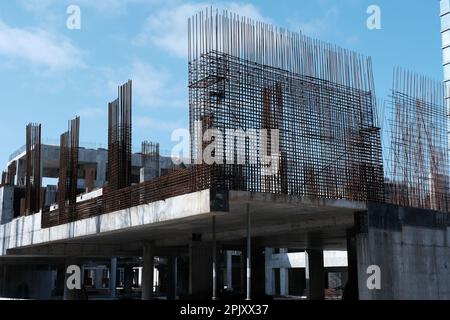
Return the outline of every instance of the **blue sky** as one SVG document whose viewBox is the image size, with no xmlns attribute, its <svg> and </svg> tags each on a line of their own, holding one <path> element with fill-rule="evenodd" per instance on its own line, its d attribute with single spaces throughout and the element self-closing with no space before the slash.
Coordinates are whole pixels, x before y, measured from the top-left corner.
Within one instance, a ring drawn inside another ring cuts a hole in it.
<svg viewBox="0 0 450 320">
<path fill-rule="evenodd" d="M 25 143 L 25 125 L 29 122 L 42 122 L 44 141 L 58 141 L 59 135 L 67 129 L 67 121 L 77 115 L 81 115 L 81 142 L 107 144 L 107 102 L 116 98 L 118 85 L 130 78 L 133 82 L 133 145 L 137 150 L 142 140 L 160 141 L 162 150 L 170 150 L 175 143 L 170 141 L 170 134 L 174 129 L 188 127 L 187 50 L 186 34 L 187 18 L 195 12 L 210 6 L 227 9 L 316 37 L 373 57 L 375 81 L 378 98 L 387 97 L 392 81 L 392 70 L 396 66 L 414 70 L 440 80 L 442 76 L 440 41 L 439 2 L 427 0 L 289 0 L 229 1 L 123 0 L 10 0 L 0 2 L 0 166 L 4 166 L 9 155 Z M 382 30 L 367 30 L 367 7 L 373 4 L 381 7 Z M 67 8 L 71 3 L 81 7 L 81 30 L 66 29 Z"/>
</svg>

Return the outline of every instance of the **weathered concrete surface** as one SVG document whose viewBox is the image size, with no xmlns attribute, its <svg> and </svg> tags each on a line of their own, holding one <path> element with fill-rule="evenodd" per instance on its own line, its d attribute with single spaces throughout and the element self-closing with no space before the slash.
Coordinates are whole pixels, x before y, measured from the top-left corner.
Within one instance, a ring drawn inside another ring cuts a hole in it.
<svg viewBox="0 0 450 320">
<path fill-rule="evenodd" d="M 268 266 L 273 269 L 278 268 L 306 268 L 306 261 L 305 252 L 295 252 L 293 253 L 286 253 L 270 254 L 268 258 L 266 258 Z M 347 255 L 346 251 L 324 251 L 324 267 L 347 267 Z"/>
<path fill-rule="evenodd" d="M 365 225 L 357 236 L 358 283 L 359 287 L 359 298 L 364 300 L 381 299 L 434 299 L 450 299 L 450 220 L 449 215 L 426 210 L 402 208 L 397 206 L 379 205 L 370 205 Z M 367 285 L 367 268 L 372 265 L 378 265 L 381 269 L 381 290 L 368 290 Z"/>
<path fill-rule="evenodd" d="M 46 229 L 41 229 L 41 213 L 37 214 L 18 218 L 9 223 L 0 226 L 0 255 L 6 255 L 8 249 L 38 245 L 60 241 L 64 241 L 98 235 L 140 227 L 147 225 L 154 225 L 170 221 L 196 216 L 210 212 L 210 201 L 209 190 L 199 192 L 177 197 L 107 214 L 62 225 Z"/>
<path fill-rule="evenodd" d="M 25 251 L 14 254 L 34 254 L 45 255 L 44 245 L 48 246 L 49 255 L 56 255 L 64 251 L 58 244 L 70 245 L 129 244 L 135 243 L 137 248 L 139 241 L 154 241 L 155 245 L 161 247 L 188 245 L 188 239 L 192 233 L 202 233 L 205 240 L 211 240 L 211 215 L 217 208 L 223 209 L 219 202 L 217 195 L 208 190 L 184 195 L 144 205 L 46 229 L 41 229 L 41 214 L 17 218 L 11 222 L 0 226 L 0 256 L 5 256 L 8 250 L 19 250 Z M 321 248 L 327 245 L 325 239 L 331 239 L 328 245 L 334 249 L 345 249 L 341 241 L 346 228 L 352 226 L 354 210 L 366 209 L 365 204 L 356 202 L 312 199 L 308 198 L 230 191 L 225 208 L 229 211 L 220 213 L 217 219 L 217 241 L 238 241 L 245 237 L 245 207 L 248 202 L 253 213 L 252 235 L 265 242 L 266 246 L 281 247 L 297 247 L 302 248 L 315 244 Z"/>
</svg>

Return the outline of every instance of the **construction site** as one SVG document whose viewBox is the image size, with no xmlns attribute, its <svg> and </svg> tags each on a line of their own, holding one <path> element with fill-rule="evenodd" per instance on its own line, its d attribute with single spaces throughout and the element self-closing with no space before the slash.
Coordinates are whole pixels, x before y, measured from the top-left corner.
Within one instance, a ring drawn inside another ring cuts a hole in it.
<svg viewBox="0 0 450 320">
<path fill-rule="evenodd" d="M 132 152 L 132 79 L 118 87 L 118 97 L 108 104 L 108 146 L 97 150 L 80 145 L 80 117 L 69 121 L 68 130 L 61 134 L 59 145 L 42 143 L 43 124 L 30 123 L 26 128 L 25 146 L 11 156 L 0 179 L 0 298 L 81 300 L 86 299 L 248 300 L 253 299 L 325 300 L 450 299 L 450 201 L 448 121 L 448 84 L 401 69 L 394 70 L 390 97 L 381 100 L 376 96 L 371 58 L 306 36 L 228 12 L 207 9 L 188 20 L 188 61 L 190 157 L 181 162 L 161 154 L 158 142 L 143 141 L 139 153 Z M 68 266 L 81 268 L 81 289 L 67 288 Z M 379 270 L 379 284 L 370 285 L 373 267 Z M 42 185 L 45 179 L 57 179 L 57 185 Z M 450 8 L 441 15 L 450 19 Z M 443 43 L 444 52 L 450 45 Z"/>
</svg>

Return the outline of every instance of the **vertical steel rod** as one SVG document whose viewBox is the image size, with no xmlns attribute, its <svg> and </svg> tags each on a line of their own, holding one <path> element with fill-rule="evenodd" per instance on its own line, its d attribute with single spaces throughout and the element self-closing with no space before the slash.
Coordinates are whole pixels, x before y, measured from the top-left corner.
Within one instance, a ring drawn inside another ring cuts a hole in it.
<svg viewBox="0 0 450 320">
<path fill-rule="evenodd" d="M 216 218 L 213 214 L 212 221 L 212 232 L 213 240 L 212 251 L 213 249 L 212 256 L 212 260 L 213 258 L 212 265 L 213 285 L 213 291 L 212 300 L 217 300 L 217 272 L 216 268 L 217 262 L 217 252 L 216 231 Z"/>
<path fill-rule="evenodd" d="M 246 300 L 251 300 L 251 221 L 250 208 L 250 204 L 247 204 L 246 210 L 247 212 L 247 264 L 247 291 Z"/>
</svg>

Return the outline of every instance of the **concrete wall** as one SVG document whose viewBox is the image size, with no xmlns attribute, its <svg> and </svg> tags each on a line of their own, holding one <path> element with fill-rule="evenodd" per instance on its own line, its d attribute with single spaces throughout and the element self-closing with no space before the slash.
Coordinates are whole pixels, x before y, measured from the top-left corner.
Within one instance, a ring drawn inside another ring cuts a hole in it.
<svg viewBox="0 0 450 320">
<path fill-rule="evenodd" d="M 450 299 L 450 238 L 449 215 L 426 210 L 402 208 L 397 206 L 379 205 L 370 205 L 369 210 L 362 225 L 362 232 L 356 236 L 359 298 L 364 300 L 405 299 Z M 381 270 L 381 290 L 369 290 L 367 286 L 367 268 L 372 265 L 378 265 Z"/>
<path fill-rule="evenodd" d="M 278 254 L 271 253 L 266 259 L 268 266 L 273 269 L 276 268 L 305 268 L 306 264 L 305 252 L 292 252 L 290 253 L 276 253 Z M 347 267 L 347 255 L 346 251 L 324 251 L 324 267 Z"/>
<path fill-rule="evenodd" d="M 6 186 L 0 188 L 0 224 L 4 224 L 12 220 L 14 216 L 14 210 L 13 206 L 14 198 L 14 189 L 15 188 Z"/>
</svg>

